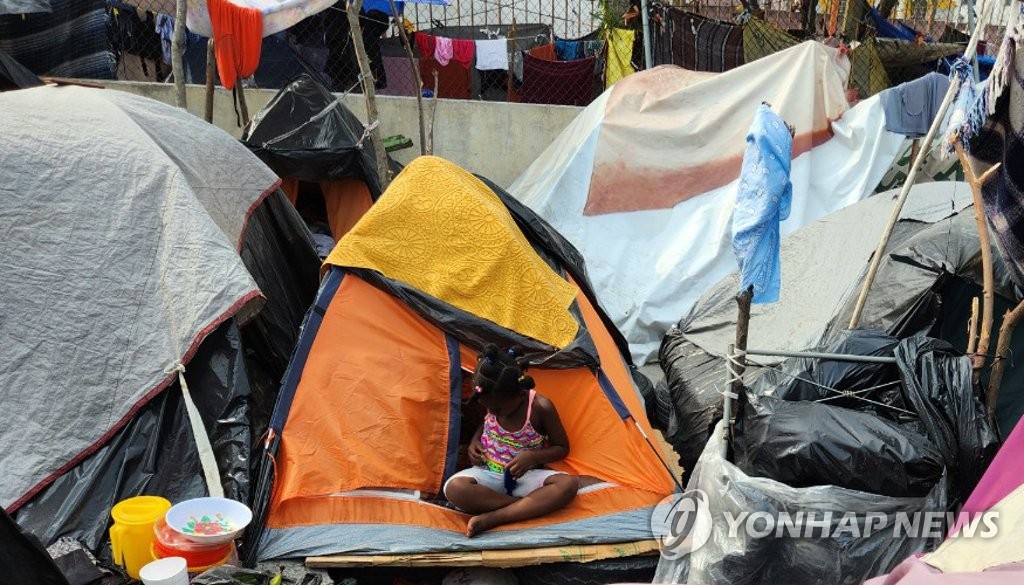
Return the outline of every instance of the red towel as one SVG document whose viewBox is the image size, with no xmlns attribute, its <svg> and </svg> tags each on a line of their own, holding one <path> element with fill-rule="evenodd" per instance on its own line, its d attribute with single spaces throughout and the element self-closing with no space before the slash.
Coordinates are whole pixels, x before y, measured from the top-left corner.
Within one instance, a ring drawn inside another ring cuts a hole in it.
<svg viewBox="0 0 1024 585">
<path fill-rule="evenodd" d="M 227 0 L 208 0 L 208 10 L 214 35 L 214 45 L 218 72 L 222 85 L 228 89 L 233 89 L 237 79 L 251 76 L 258 67 L 262 41 L 262 12 L 258 9 L 239 6 Z"/>
<path fill-rule="evenodd" d="M 538 59 L 549 61 L 557 61 L 556 47 L 554 43 L 551 43 L 533 48 L 528 51 L 528 54 Z"/>
<path fill-rule="evenodd" d="M 452 43 L 453 47 L 454 59 L 466 68 L 469 69 L 472 63 L 475 52 L 475 42 L 471 40 L 461 39 L 453 39 Z"/>
<path fill-rule="evenodd" d="M 415 35 L 415 40 L 421 56 L 423 58 L 433 57 L 435 52 L 436 38 L 432 35 L 418 31 Z"/>
</svg>

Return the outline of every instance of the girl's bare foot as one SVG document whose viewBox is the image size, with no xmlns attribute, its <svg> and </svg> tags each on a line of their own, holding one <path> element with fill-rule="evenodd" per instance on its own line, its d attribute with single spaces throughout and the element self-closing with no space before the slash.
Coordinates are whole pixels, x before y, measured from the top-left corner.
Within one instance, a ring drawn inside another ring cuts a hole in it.
<svg viewBox="0 0 1024 585">
<path fill-rule="evenodd" d="M 496 515 L 492 512 L 476 515 L 468 520 L 466 533 L 467 537 L 472 537 L 478 534 L 494 527 L 499 523 Z"/>
</svg>

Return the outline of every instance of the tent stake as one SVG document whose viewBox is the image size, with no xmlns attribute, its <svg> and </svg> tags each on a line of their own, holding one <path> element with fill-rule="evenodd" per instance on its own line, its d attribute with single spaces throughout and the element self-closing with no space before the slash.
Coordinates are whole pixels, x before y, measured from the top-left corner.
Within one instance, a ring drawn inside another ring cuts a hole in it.
<svg viewBox="0 0 1024 585">
<path fill-rule="evenodd" d="M 855 329 L 859 326 L 862 313 L 867 300 L 867 297 L 894 228 L 909 193 L 916 180 L 917 174 L 927 154 L 949 107 L 953 100 L 957 85 L 951 83 L 927 134 L 922 142 L 919 153 L 913 160 L 907 176 L 875 252 L 872 257 L 871 263 L 848 326 L 849 329 Z M 969 60 L 975 55 L 981 32 L 987 22 L 996 0 L 989 0 L 985 5 L 983 13 L 975 26 L 967 48 L 964 53 L 964 59 Z"/>
</svg>

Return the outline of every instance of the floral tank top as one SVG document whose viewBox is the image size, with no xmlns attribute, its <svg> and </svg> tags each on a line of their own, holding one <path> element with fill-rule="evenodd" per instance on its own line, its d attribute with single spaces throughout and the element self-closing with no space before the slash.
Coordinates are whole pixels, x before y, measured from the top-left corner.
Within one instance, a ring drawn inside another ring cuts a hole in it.
<svg viewBox="0 0 1024 585">
<path fill-rule="evenodd" d="M 546 436 L 537 432 L 531 422 L 532 406 L 537 392 L 531 390 L 529 394 L 527 411 L 524 426 L 520 429 L 513 432 L 508 431 L 501 426 L 494 415 L 489 412 L 485 416 L 481 441 L 485 456 L 487 468 L 491 471 L 504 474 L 505 467 L 521 452 L 543 448 L 547 440 Z"/>
</svg>

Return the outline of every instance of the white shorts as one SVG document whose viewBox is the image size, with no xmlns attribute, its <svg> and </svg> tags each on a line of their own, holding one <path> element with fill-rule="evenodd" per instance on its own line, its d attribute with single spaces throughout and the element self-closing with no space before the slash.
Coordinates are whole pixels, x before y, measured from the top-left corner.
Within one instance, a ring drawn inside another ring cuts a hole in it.
<svg viewBox="0 0 1024 585">
<path fill-rule="evenodd" d="M 445 484 L 444 489 L 445 493 L 451 482 L 457 478 L 464 477 L 472 478 L 479 484 L 499 493 L 505 493 L 504 474 L 492 471 L 482 467 L 472 467 L 454 474 Z M 517 497 L 523 497 L 542 487 L 547 479 L 552 476 L 565 473 L 548 469 L 532 469 L 516 480 L 517 484 L 511 495 Z"/>
</svg>

